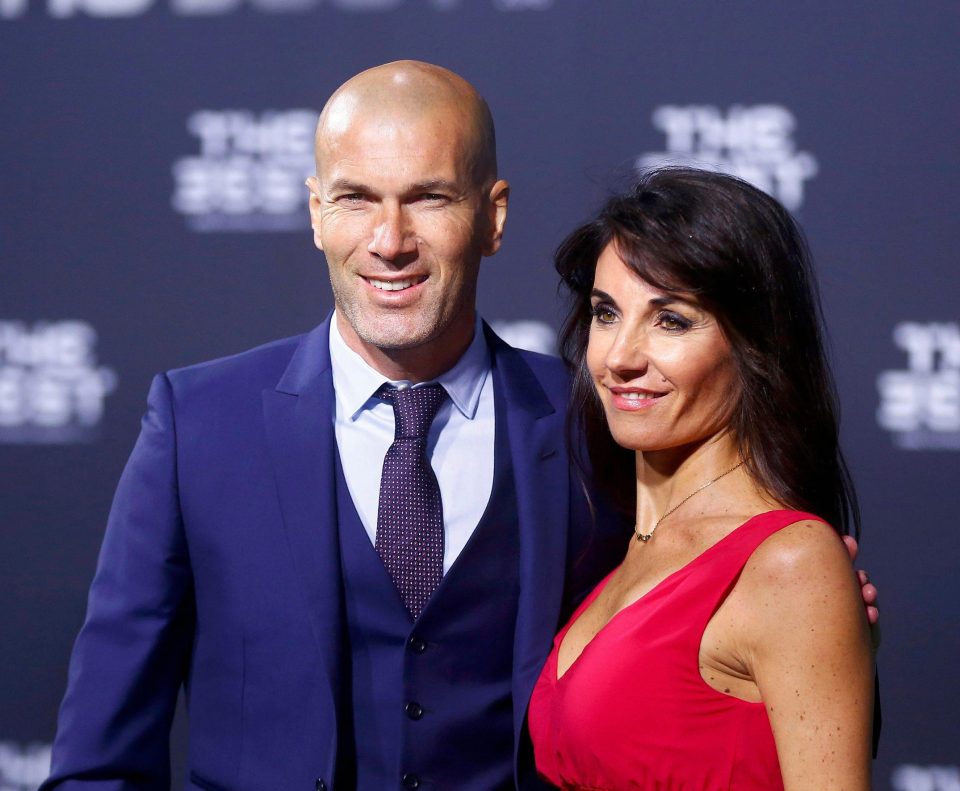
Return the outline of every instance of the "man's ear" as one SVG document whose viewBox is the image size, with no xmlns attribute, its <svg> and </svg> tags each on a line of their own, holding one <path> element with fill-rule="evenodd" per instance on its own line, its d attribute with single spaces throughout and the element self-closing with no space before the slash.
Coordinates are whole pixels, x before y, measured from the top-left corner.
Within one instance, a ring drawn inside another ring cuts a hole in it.
<svg viewBox="0 0 960 791">
<path fill-rule="evenodd" d="M 490 189 L 487 200 L 488 224 L 488 232 L 483 251 L 483 256 L 492 256 L 499 250 L 506 221 L 510 189 L 508 182 L 504 180 L 498 180 Z"/>
<path fill-rule="evenodd" d="M 320 187 L 319 182 L 316 176 L 310 176 L 305 183 L 309 191 L 309 210 L 313 232 L 314 243 L 318 250 L 323 250 L 321 231 L 321 208 Z"/>
</svg>

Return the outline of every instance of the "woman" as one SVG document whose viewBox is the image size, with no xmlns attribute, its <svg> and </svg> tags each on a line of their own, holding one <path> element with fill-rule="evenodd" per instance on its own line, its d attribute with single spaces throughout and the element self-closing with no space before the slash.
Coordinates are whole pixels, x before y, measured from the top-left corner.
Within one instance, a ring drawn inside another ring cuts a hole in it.
<svg viewBox="0 0 960 791">
<path fill-rule="evenodd" d="M 611 199 L 596 220 L 575 231 L 558 249 L 557 268 L 575 300 L 562 337 L 563 354 L 575 373 L 573 404 L 584 423 L 592 472 L 624 506 L 636 511 L 634 534 L 622 564 L 591 593 L 559 635 L 533 695 L 528 718 L 540 775 L 567 789 L 869 789 L 873 668 L 867 620 L 839 533 L 858 523 L 855 499 L 838 444 L 835 400 L 819 332 L 819 310 L 805 244 L 786 210 L 764 193 L 733 177 L 685 168 L 649 172 L 631 193 Z"/>
</svg>

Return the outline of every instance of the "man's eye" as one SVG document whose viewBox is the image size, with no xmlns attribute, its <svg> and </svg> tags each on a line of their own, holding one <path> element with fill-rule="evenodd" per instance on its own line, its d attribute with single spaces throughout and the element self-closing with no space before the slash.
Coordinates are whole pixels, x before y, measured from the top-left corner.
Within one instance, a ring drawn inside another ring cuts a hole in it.
<svg viewBox="0 0 960 791">
<path fill-rule="evenodd" d="M 350 193 L 339 196 L 337 200 L 340 202 L 349 203 L 357 203 L 363 201 L 365 196 L 361 193 Z"/>
<path fill-rule="evenodd" d="M 445 200 L 447 196 L 437 193 L 424 193 L 420 195 L 420 199 L 425 201 L 432 202 L 439 202 Z"/>
</svg>

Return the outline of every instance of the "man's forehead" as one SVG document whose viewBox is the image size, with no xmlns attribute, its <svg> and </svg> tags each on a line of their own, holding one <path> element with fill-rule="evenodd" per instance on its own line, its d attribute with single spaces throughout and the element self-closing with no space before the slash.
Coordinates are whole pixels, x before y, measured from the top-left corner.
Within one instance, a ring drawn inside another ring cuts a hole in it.
<svg viewBox="0 0 960 791">
<path fill-rule="evenodd" d="M 382 167 L 393 170 L 398 168 L 428 166 L 449 170 L 448 177 L 470 165 L 472 146 L 468 131 L 456 119 L 431 116 L 406 117 L 402 116 L 379 117 L 354 117 L 350 124 L 340 126 L 337 133 L 319 135 L 317 150 L 318 165 L 324 170 L 334 170 Z"/>
<path fill-rule="evenodd" d="M 317 130 L 317 143 L 325 136 L 335 137 L 346 133 L 355 119 L 359 117 L 363 109 L 363 105 L 359 96 L 350 92 L 333 98 L 324 109 Z"/>
<path fill-rule="evenodd" d="M 400 193 L 415 190 L 429 191 L 431 187 L 441 187 L 459 191 L 468 187 L 470 182 L 469 171 L 462 159 L 454 156 L 440 156 L 436 150 L 429 152 L 414 152 L 381 155 L 339 156 L 334 154 L 324 159 L 318 175 L 326 192 L 342 190 L 355 190 L 382 193 Z"/>
<path fill-rule="evenodd" d="M 378 108 L 355 104 L 349 107 L 337 107 L 322 120 L 317 132 L 317 146 L 342 147 L 357 143 L 368 146 L 388 146 L 409 148 L 422 143 L 459 145 L 475 137 L 475 128 L 459 108 L 454 106 L 441 106 L 418 112 L 409 108 L 396 106 Z"/>
</svg>

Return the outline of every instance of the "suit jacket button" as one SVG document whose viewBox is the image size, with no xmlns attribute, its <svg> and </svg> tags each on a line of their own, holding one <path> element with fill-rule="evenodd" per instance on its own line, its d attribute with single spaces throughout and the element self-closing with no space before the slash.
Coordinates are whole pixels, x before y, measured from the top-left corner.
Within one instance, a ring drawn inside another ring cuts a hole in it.
<svg viewBox="0 0 960 791">
<path fill-rule="evenodd" d="M 404 788 L 413 790 L 419 788 L 420 784 L 420 778 L 415 774 L 409 773 L 405 773 L 402 778 L 402 783 Z"/>
<path fill-rule="evenodd" d="M 421 705 L 412 701 L 405 704 L 405 711 L 408 717 L 412 720 L 418 720 L 423 717 L 424 711 Z"/>
<path fill-rule="evenodd" d="M 419 637 L 414 635 L 409 638 L 408 642 L 408 646 L 411 651 L 417 654 L 421 654 L 425 652 L 427 646 L 425 641 Z"/>
<path fill-rule="evenodd" d="M 327 791 L 327 785 L 321 777 L 316 780 L 315 787 L 316 791 Z"/>
</svg>

